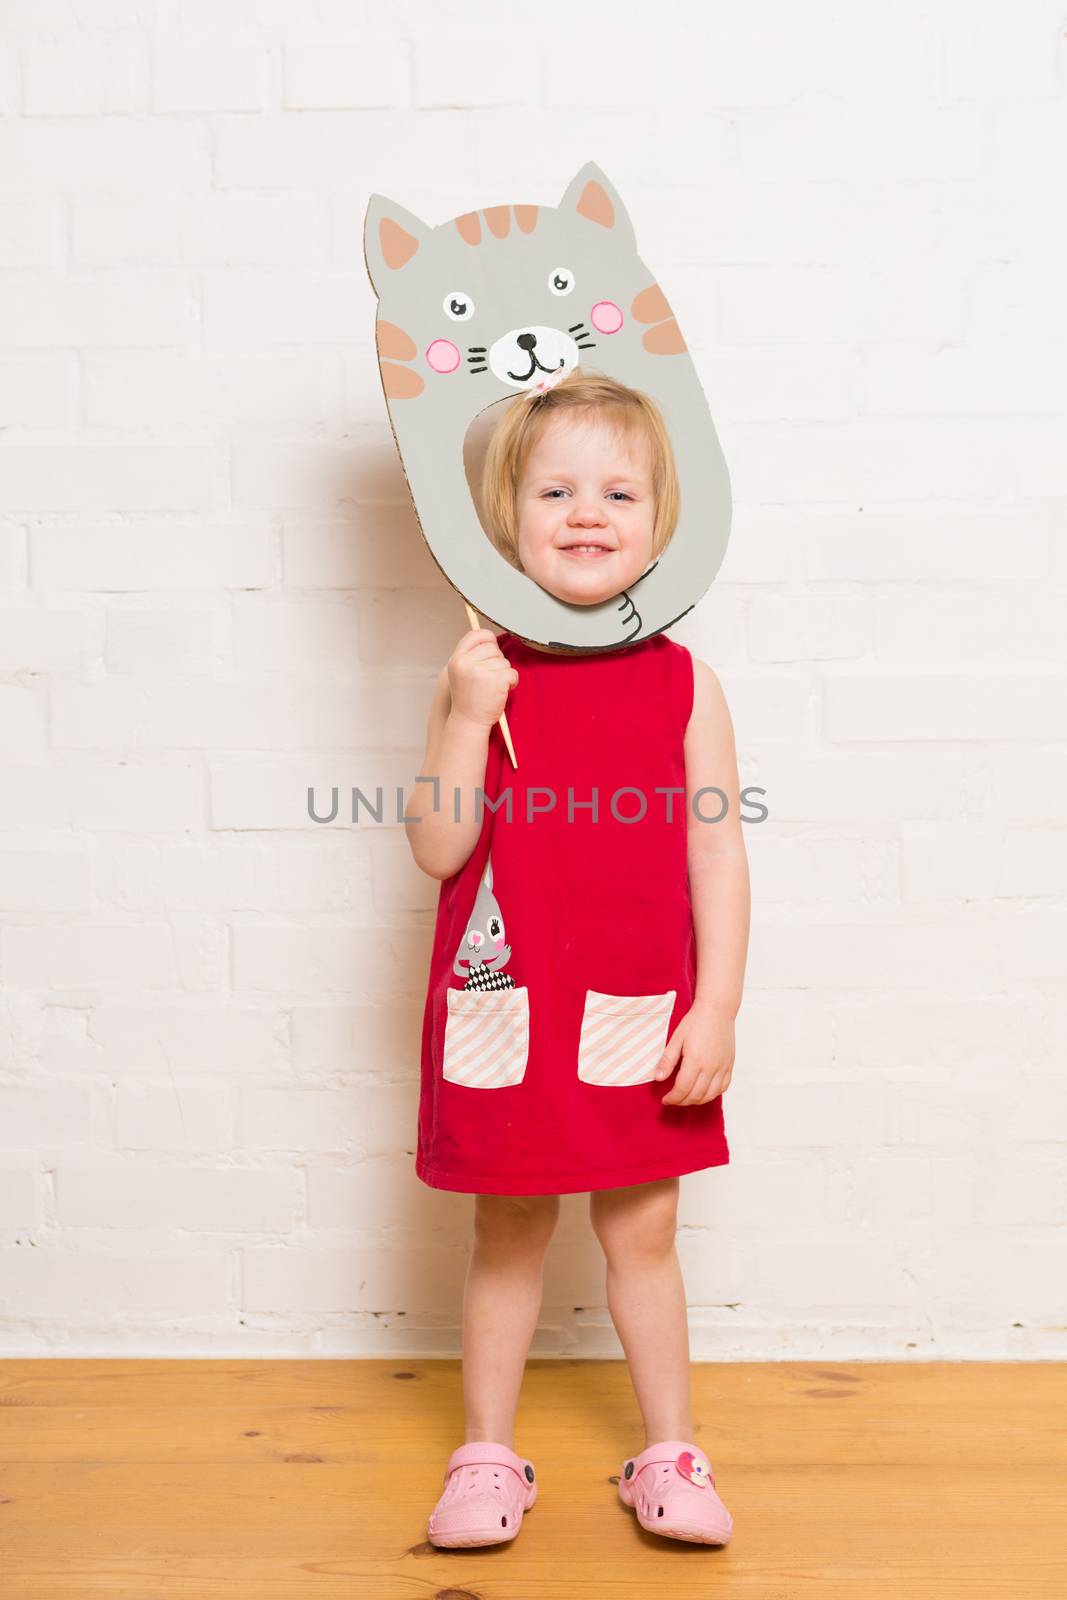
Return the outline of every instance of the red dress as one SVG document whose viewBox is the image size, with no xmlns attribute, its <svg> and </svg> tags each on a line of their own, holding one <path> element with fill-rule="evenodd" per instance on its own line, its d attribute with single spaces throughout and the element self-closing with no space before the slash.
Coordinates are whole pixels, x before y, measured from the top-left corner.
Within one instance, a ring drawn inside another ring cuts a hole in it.
<svg viewBox="0 0 1067 1600">
<path fill-rule="evenodd" d="M 703 1105 L 663 1106 L 676 1075 L 652 1081 L 669 1036 L 692 1004 L 695 982 L 695 936 L 688 886 L 684 735 L 693 704 L 693 657 L 662 633 L 616 652 L 585 655 L 547 654 L 504 631 L 496 642 L 520 675 L 506 706 L 518 767 L 510 763 L 499 725 L 490 731 L 481 835 L 466 865 L 441 883 L 424 1013 L 416 1174 L 430 1187 L 471 1193 L 556 1194 L 639 1184 L 729 1162 L 721 1095 Z M 442 789 L 439 803 L 451 811 L 454 797 Z M 713 817 L 718 804 L 704 799 L 700 809 Z"/>
</svg>

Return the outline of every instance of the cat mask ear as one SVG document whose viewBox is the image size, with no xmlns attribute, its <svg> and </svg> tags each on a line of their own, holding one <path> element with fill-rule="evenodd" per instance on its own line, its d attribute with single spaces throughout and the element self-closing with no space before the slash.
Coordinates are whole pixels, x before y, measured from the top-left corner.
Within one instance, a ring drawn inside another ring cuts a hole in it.
<svg viewBox="0 0 1067 1600">
<path fill-rule="evenodd" d="M 417 253 L 422 244 L 428 239 L 431 231 L 419 218 L 392 200 L 376 193 L 370 196 L 365 219 L 364 236 L 364 252 L 368 273 L 379 299 L 383 297 L 388 279 L 403 268 Z"/>
<path fill-rule="evenodd" d="M 632 223 L 618 193 L 602 171 L 594 162 L 587 162 L 573 178 L 560 201 L 559 210 L 573 212 L 613 233 L 618 244 L 636 253 L 636 239 Z"/>
</svg>

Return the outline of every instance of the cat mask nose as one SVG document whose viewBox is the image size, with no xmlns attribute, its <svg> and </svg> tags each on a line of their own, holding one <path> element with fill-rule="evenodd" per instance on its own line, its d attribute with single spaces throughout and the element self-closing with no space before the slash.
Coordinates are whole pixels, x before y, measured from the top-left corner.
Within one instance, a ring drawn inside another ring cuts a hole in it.
<svg viewBox="0 0 1067 1600">
<path fill-rule="evenodd" d="M 526 325 L 510 330 L 493 343 L 488 352 L 488 364 L 494 375 L 510 388 L 524 390 L 537 388 L 551 376 L 554 382 L 572 370 L 578 364 L 579 352 L 576 342 L 568 333 L 554 327 Z"/>
</svg>

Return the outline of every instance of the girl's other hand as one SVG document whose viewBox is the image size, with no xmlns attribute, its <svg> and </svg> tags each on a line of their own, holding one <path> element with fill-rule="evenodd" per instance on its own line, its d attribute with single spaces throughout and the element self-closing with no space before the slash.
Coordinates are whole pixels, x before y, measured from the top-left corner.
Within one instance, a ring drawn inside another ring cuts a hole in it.
<svg viewBox="0 0 1067 1600">
<path fill-rule="evenodd" d="M 492 631 L 484 627 L 469 631 L 460 638 L 447 664 L 447 669 L 452 705 L 450 714 L 481 727 L 492 728 L 504 712 L 509 690 L 518 683 L 518 674 L 499 647 Z"/>
<path fill-rule="evenodd" d="M 731 1082 L 736 1049 L 734 1020 L 695 1000 L 691 1008 L 680 1020 L 666 1047 L 655 1076 L 656 1080 L 663 1080 L 679 1068 L 676 1080 L 666 1095 L 661 1097 L 661 1104 L 683 1106 L 705 1104 L 723 1094 Z"/>
</svg>

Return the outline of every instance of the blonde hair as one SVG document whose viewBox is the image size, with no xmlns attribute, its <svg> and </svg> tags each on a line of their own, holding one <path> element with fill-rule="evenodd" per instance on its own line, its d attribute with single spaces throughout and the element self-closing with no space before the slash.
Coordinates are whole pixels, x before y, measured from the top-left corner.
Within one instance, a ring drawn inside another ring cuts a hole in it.
<svg viewBox="0 0 1067 1600">
<path fill-rule="evenodd" d="M 521 570 L 518 552 L 517 492 L 529 455 L 552 418 L 567 413 L 603 415 L 625 434 L 643 436 L 648 442 L 652 466 L 652 488 L 655 507 L 651 559 L 657 559 L 675 532 L 680 509 L 680 490 L 673 451 L 660 410 L 647 395 L 600 373 L 587 373 L 578 366 L 546 391 L 528 391 L 508 405 L 488 444 L 481 479 L 483 508 L 491 540 L 510 563 Z"/>
</svg>

